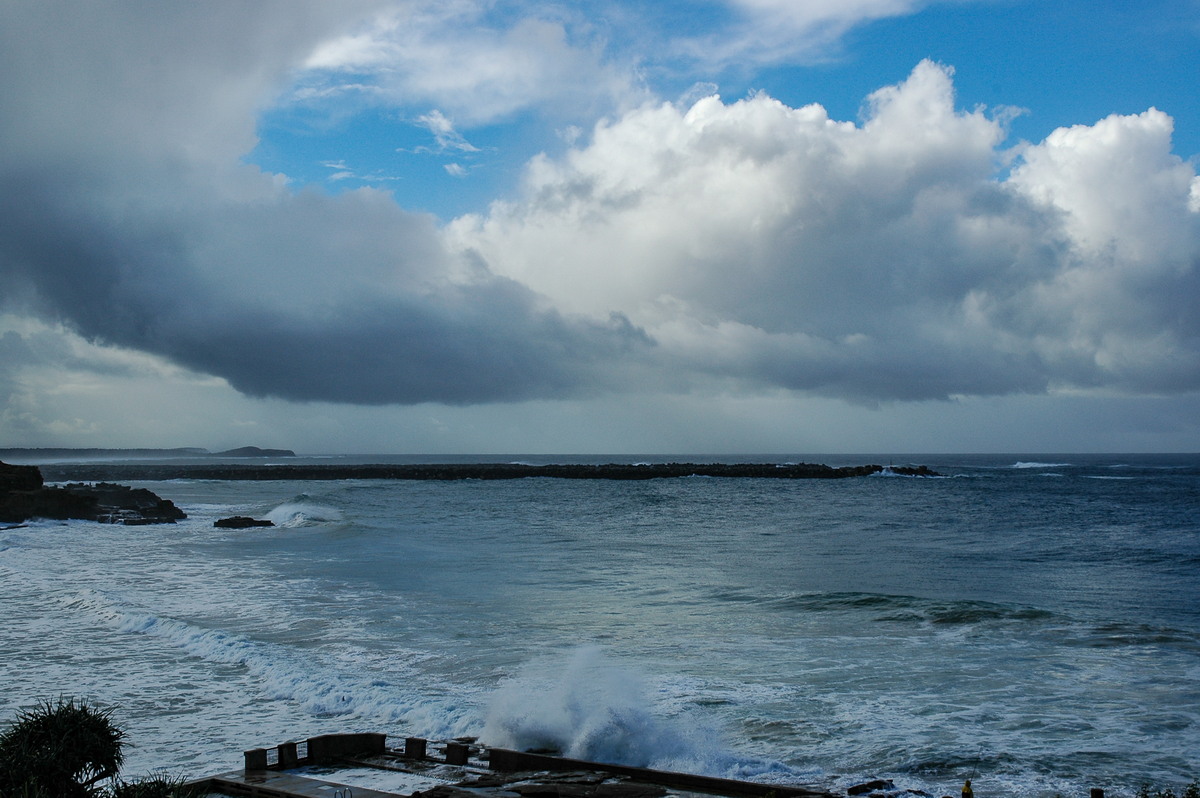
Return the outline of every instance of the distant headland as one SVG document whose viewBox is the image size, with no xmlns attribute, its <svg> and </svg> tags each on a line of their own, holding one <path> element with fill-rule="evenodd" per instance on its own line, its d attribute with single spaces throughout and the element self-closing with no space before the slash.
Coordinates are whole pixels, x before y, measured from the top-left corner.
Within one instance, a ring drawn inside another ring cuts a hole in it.
<svg viewBox="0 0 1200 798">
<path fill-rule="evenodd" d="M 244 446 L 238 448 L 215 452 L 199 447 L 161 448 L 0 448 L 0 460 L 12 462 L 85 461 L 108 460 L 136 460 L 202 458 L 270 458 L 295 457 L 295 452 L 287 449 L 265 449 L 253 446 Z"/>
</svg>

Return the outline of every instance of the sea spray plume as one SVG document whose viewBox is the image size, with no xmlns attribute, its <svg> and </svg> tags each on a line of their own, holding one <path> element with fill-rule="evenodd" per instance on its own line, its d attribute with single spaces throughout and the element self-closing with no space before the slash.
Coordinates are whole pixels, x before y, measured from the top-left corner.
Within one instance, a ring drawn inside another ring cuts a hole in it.
<svg viewBox="0 0 1200 798">
<path fill-rule="evenodd" d="M 631 670 L 611 663 L 597 646 L 577 648 L 563 669 L 548 663 L 528 666 L 523 674 L 500 687 L 491 702 L 481 739 L 486 745 L 523 749 L 552 749 L 572 758 L 637 766 L 653 766 L 695 771 L 712 769 L 719 747 L 712 732 L 655 716 L 641 676 Z"/>
</svg>

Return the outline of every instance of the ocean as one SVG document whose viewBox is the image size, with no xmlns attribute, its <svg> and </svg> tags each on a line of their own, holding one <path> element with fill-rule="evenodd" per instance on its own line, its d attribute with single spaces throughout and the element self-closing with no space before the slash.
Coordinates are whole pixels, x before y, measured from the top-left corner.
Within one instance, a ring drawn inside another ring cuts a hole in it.
<svg viewBox="0 0 1200 798">
<path fill-rule="evenodd" d="M 381 731 L 393 738 L 475 736 L 494 746 L 553 748 L 575 757 L 834 789 L 877 777 L 936 796 L 952 794 L 971 776 L 978 796 L 1076 796 L 1101 786 L 1109 796 L 1131 795 L 1141 784 L 1178 788 L 1200 775 L 1200 455 L 962 455 L 677 457 L 481 457 L 478 461 L 567 462 L 723 461 L 927 464 L 945 478 L 879 476 L 834 480 L 685 478 L 624 482 L 533 478 L 507 481 L 168 481 L 135 483 L 177 503 L 190 517 L 176 525 L 135 527 L 42 521 L 0 532 L 0 724 L 41 699 L 78 695 L 109 709 L 130 735 L 125 777 L 157 771 L 198 777 L 240 767 L 243 750 L 334 731 Z M 214 529 L 212 521 L 231 514 L 271 518 L 276 528 Z M 471 458 L 329 458 L 315 462 L 449 462 Z"/>
</svg>

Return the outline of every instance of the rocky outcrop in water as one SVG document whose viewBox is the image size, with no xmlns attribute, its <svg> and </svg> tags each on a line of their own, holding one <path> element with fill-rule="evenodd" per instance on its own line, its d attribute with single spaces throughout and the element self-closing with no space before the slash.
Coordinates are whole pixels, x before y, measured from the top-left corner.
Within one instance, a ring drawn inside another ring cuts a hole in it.
<svg viewBox="0 0 1200 798">
<path fill-rule="evenodd" d="M 90 520 L 131 525 L 171 523 L 188 517 L 172 501 L 163 499 L 151 491 L 143 488 L 132 488 L 124 485 L 103 483 L 93 484 L 70 484 L 61 489 L 71 495 L 95 502 L 96 514 Z"/>
<path fill-rule="evenodd" d="M 0 495 L 6 494 L 13 491 L 34 491 L 43 487 L 43 479 L 38 467 L 13 465 L 0 462 Z"/>
<path fill-rule="evenodd" d="M 172 523 L 187 516 L 170 501 L 162 499 L 149 490 L 108 483 L 88 484 L 73 484 L 60 487 L 45 486 L 40 469 L 32 466 L 16 466 L 0 463 L 0 523 L 20 523 L 33 518 L 42 518 L 59 520 L 76 519 L 131 525 Z"/>
<path fill-rule="evenodd" d="M 223 518 L 214 522 L 214 527 L 221 528 L 242 529 L 260 527 L 274 527 L 274 522 L 268 519 L 256 519 L 245 516 L 232 516 L 234 517 Z"/>
</svg>

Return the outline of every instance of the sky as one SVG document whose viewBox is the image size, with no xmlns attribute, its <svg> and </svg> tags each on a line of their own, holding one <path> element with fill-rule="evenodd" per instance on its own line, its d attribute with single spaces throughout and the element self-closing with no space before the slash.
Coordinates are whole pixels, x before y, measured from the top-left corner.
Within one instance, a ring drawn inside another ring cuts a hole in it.
<svg viewBox="0 0 1200 798">
<path fill-rule="evenodd" d="M 0 0 L 0 447 L 280 447 L 308 453 L 1200 452 L 1200 121 L 1200 1 L 1072 0 L 738 0 L 560 3 L 541 0 L 283 0 L 150 3 Z"/>
</svg>

